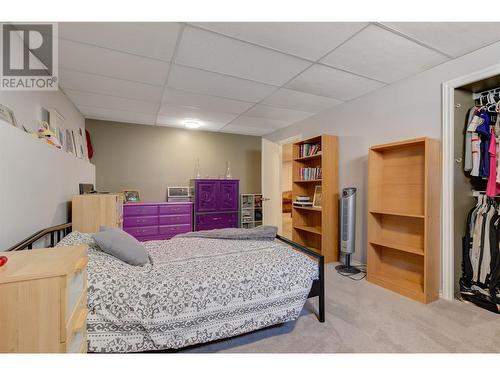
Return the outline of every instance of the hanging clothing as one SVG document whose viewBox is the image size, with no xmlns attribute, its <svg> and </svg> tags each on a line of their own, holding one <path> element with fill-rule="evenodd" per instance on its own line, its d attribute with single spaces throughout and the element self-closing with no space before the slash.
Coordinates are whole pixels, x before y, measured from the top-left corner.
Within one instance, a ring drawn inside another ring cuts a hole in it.
<svg viewBox="0 0 500 375">
<path fill-rule="evenodd" d="M 489 147 L 489 175 L 486 192 L 486 196 L 493 197 L 500 193 L 500 189 L 497 183 L 497 144 L 495 135 L 495 131 L 496 130 L 492 129 L 490 138 Z"/>
<path fill-rule="evenodd" d="M 498 210 L 498 206 L 494 200 L 483 195 L 479 195 L 477 204 L 468 212 L 463 240 L 462 257 L 462 276 L 460 279 L 460 288 L 462 297 L 477 304 L 484 304 L 489 310 L 500 313 L 500 215 Z"/>
<path fill-rule="evenodd" d="M 497 154 L 496 176 L 496 181 L 499 185 L 500 183 L 500 117 L 497 111 L 497 116 L 494 128 L 495 139 Z M 497 108 L 498 108 L 498 104 L 497 103 Z M 496 110 L 498 111 L 500 108 L 499 109 Z"/>
<path fill-rule="evenodd" d="M 465 142 L 464 163 L 464 172 L 469 172 L 473 169 L 472 156 L 472 132 L 469 132 L 468 129 L 471 122 L 474 117 L 476 110 L 476 106 L 469 109 L 466 123 L 464 131 Z"/>
</svg>

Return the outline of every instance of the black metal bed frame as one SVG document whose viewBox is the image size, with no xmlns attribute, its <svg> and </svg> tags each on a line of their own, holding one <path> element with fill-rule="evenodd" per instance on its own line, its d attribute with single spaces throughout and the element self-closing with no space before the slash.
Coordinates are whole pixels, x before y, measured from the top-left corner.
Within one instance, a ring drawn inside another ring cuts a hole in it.
<svg viewBox="0 0 500 375">
<path fill-rule="evenodd" d="M 319 310 L 318 319 L 321 323 L 325 322 L 325 296 L 324 263 L 324 257 L 321 255 L 307 248 L 277 234 L 275 238 L 318 261 L 319 279 L 314 280 L 309 293 L 308 298 L 319 297 Z M 54 247 L 64 236 L 71 232 L 72 227 L 72 223 L 66 223 L 41 230 L 8 249 L 5 251 L 15 251 L 28 249 L 28 250 L 32 249 L 35 242 L 45 237 L 50 235 L 50 247 Z"/>
<path fill-rule="evenodd" d="M 49 235 L 50 235 L 50 247 L 54 247 L 63 237 L 71 232 L 72 227 L 72 223 L 66 223 L 43 229 L 37 232 L 15 245 L 5 251 L 15 251 L 28 249 L 28 250 L 32 249 L 34 243 L 39 240 Z"/>
</svg>

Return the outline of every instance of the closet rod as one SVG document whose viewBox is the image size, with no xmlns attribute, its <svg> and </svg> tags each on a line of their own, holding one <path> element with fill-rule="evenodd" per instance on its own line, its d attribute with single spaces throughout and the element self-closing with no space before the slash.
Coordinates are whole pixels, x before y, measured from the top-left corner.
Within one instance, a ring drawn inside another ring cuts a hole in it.
<svg viewBox="0 0 500 375">
<path fill-rule="evenodd" d="M 500 94 L 500 87 L 499 87 L 492 89 L 476 93 L 473 93 L 472 98 L 473 96 L 473 100 L 477 100 L 481 98 L 481 97 L 485 97 L 490 94 Z"/>
<path fill-rule="evenodd" d="M 486 193 L 486 191 L 481 191 L 473 190 L 472 193 L 473 197 L 477 197 L 481 195 L 485 195 Z M 500 198 L 500 195 L 497 195 L 492 198 Z"/>
</svg>

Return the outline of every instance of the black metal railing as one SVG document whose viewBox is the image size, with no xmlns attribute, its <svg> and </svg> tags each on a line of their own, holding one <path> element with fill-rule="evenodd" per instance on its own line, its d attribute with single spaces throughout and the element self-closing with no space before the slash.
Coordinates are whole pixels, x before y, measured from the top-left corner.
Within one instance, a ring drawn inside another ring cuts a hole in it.
<svg viewBox="0 0 500 375">
<path fill-rule="evenodd" d="M 15 251 L 28 249 L 29 250 L 33 248 L 33 244 L 37 241 L 47 236 L 50 236 L 50 247 L 54 246 L 66 235 L 71 232 L 72 223 L 66 223 L 43 229 L 30 236 L 22 241 L 6 250 L 7 251 Z"/>
</svg>

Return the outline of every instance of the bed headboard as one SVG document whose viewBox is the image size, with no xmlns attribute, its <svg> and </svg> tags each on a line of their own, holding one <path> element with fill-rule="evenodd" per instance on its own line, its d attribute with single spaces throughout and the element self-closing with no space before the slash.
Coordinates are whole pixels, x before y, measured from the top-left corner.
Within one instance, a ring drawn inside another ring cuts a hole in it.
<svg viewBox="0 0 500 375">
<path fill-rule="evenodd" d="M 50 247 L 54 247 L 64 236 L 71 232 L 72 228 L 72 223 L 66 223 L 40 230 L 17 244 L 6 250 L 7 251 L 14 251 L 28 249 L 32 249 L 34 243 L 42 238 L 50 236 Z"/>
</svg>

